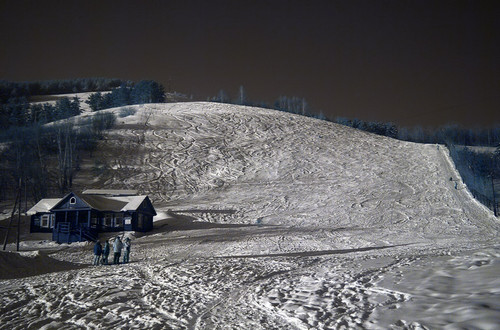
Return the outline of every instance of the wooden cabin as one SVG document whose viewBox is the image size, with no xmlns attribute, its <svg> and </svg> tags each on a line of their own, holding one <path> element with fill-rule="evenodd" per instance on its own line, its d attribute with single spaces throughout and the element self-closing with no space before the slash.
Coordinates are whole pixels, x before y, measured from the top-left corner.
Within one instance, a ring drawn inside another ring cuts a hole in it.
<svg viewBox="0 0 500 330">
<path fill-rule="evenodd" d="M 79 194 L 71 193 L 60 199 L 43 199 L 27 212 L 31 217 L 30 232 L 52 232 L 52 239 L 60 243 L 92 240 L 96 240 L 99 234 L 103 232 L 126 231 L 135 231 L 146 232 L 153 229 L 153 217 L 157 214 L 148 196 L 132 195 L 133 191 L 89 190 Z"/>
</svg>

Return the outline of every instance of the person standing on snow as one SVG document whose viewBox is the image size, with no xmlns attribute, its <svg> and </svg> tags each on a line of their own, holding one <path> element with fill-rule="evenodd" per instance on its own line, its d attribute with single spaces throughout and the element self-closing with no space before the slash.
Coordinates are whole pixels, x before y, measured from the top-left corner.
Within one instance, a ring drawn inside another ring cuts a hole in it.
<svg viewBox="0 0 500 330">
<path fill-rule="evenodd" d="M 94 246 L 94 258 L 93 265 L 95 266 L 99 265 L 99 261 L 102 253 L 102 248 L 101 244 L 99 240 L 97 240 Z"/>
<path fill-rule="evenodd" d="M 127 237 L 124 242 L 124 250 L 123 263 L 128 263 L 129 261 L 129 256 L 130 252 L 131 244 L 130 238 Z"/>
<path fill-rule="evenodd" d="M 119 260 L 121 255 L 121 252 L 123 245 L 119 237 L 117 236 L 115 239 L 113 246 L 114 256 L 114 264 L 119 264 Z"/>
<path fill-rule="evenodd" d="M 107 265 L 108 263 L 108 258 L 110 251 L 110 247 L 109 242 L 110 241 L 106 240 L 103 249 L 102 254 L 102 258 L 101 262 L 103 265 Z"/>
</svg>

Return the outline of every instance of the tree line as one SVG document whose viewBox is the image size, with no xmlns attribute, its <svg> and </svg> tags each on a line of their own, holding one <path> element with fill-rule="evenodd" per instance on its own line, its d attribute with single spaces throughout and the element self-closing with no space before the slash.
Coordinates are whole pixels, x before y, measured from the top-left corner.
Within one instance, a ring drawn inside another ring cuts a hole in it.
<svg viewBox="0 0 500 330">
<path fill-rule="evenodd" d="M 56 121 L 78 115 L 82 112 L 79 99 L 77 97 L 71 98 L 64 97 L 56 100 L 55 106 L 49 103 L 39 104 L 30 104 L 29 96 L 13 96 L 7 99 L 5 103 L 0 103 L 0 128 L 3 132 L 0 136 L 0 140 L 5 140 L 11 134 L 9 130 L 36 124 L 42 124 Z M 110 92 L 106 94 L 99 92 L 91 94 L 87 102 L 92 110 L 96 111 L 113 107 L 123 106 L 133 104 L 165 102 L 165 94 L 163 86 L 155 81 L 144 80 L 137 83 L 130 82 L 124 83 Z M 111 85 L 99 85 L 102 87 Z"/>
<path fill-rule="evenodd" d="M 499 198 L 498 187 L 495 186 L 495 180 L 500 178 L 500 145 L 497 149 L 495 153 L 481 152 L 475 151 L 468 147 L 452 145 L 449 145 L 450 154 L 462 179 L 470 191 L 476 199 L 489 208 L 493 210 L 495 215 L 499 216 Z M 458 190 L 460 187 L 456 186 Z"/>
<path fill-rule="evenodd" d="M 10 139 L 6 149 L 2 153 L 3 169 L 0 178 L 3 188 L 3 198 L 13 194 L 20 180 L 26 187 L 26 195 L 34 202 L 46 197 L 56 191 L 62 194 L 71 190 L 75 173 L 79 170 L 84 153 L 88 153 L 90 157 L 97 146 L 98 141 L 104 137 L 104 131 L 113 127 L 116 121 L 116 116 L 112 113 L 97 113 L 92 116 L 75 121 L 68 120 L 51 125 L 44 125 L 37 123 L 30 126 L 21 127 L 11 130 Z"/>
<path fill-rule="evenodd" d="M 138 81 L 138 84 L 123 84 L 119 87 L 114 89 L 109 93 L 105 94 L 99 92 L 91 94 L 87 102 L 91 109 L 94 111 L 110 108 L 135 104 L 152 103 L 161 103 L 165 102 L 165 91 L 163 86 L 155 81 L 148 80 Z"/>
<path fill-rule="evenodd" d="M 75 97 L 71 99 L 66 97 L 57 100 L 54 106 L 48 103 L 42 104 L 30 104 L 26 98 L 10 99 L 9 103 L 0 105 L 0 127 L 4 133 L 0 136 L 0 140 L 4 140 L 10 136 L 10 132 L 17 129 L 19 127 L 24 127 L 36 124 L 43 124 L 79 115 L 82 112 L 79 99 Z"/>
<path fill-rule="evenodd" d="M 327 118 L 321 111 L 317 112 L 311 110 L 305 98 L 294 96 L 279 96 L 272 105 L 265 102 L 254 102 L 249 99 L 243 86 L 240 86 L 236 97 L 231 98 L 226 91 L 221 90 L 214 96 L 207 99 L 209 101 L 214 102 L 254 106 L 297 114 L 333 122 L 373 133 L 406 141 L 424 143 L 432 143 L 465 145 L 486 146 L 497 146 L 500 142 L 500 126 L 489 128 L 467 129 L 455 124 L 448 124 L 435 129 L 431 128 L 424 128 L 417 126 L 411 128 L 403 127 L 399 127 L 395 124 L 391 122 L 367 121 L 355 118 L 351 119 L 344 117 L 338 117 L 334 119 Z"/>
<path fill-rule="evenodd" d="M 35 89 L 38 93 L 40 89 L 33 88 L 37 83 L 3 83 L 1 94 L 10 96 L 1 98 L 6 101 L 0 104 L 0 142 L 4 142 L 5 147 L 1 150 L 0 183 L 4 188 L 0 192 L 0 199 L 6 198 L 14 193 L 20 179 L 26 187 L 26 195 L 35 202 L 57 191 L 63 194 L 71 189 L 75 173 L 79 170 L 83 154 L 87 153 L 91 156 L 98 143 L 104 136 L 104 131 L 112 127 L 116 121 L 116 117 L 113 113 L 97 112 L 86 118 L 74 120 L 63 120 L 82 114 L 79 98 L 59 98 L 54 104 L 29 104 L 29 98 Z M 140 103 L 165 102 L 165 95 L 163 86 L 157 82 L 145 80 L 137 83 L 117 81 L 79 79 L 45 83 L 46 92 L 60 93 L 67 92 L 71 85 L 71 92 L 88 91 L 88 88 L 98 88 L 107 89 L 121 83 L 110 92 L 105 95 L 99 92 L 93 93 L 88 101 L 90 107 L 95 111 L 107 108 Z M 119 115 L 123 117 L 131 114 L 131 109 L 125 108 Z"/>
<path fill-rule="evenodd" d="M 8 103 L 9 98 L 17 98 L 24 97 L 28 99 L 33 96 L 38 95 L 62 94 L 110 90 L 117 87 L 127 82 L 120 79 L 100 78 L 78 78 L 76 79 L 52 80 L 21 82 L 13 82 L 4 80 L 0 80 L 0 103 Z"/>
</svg>

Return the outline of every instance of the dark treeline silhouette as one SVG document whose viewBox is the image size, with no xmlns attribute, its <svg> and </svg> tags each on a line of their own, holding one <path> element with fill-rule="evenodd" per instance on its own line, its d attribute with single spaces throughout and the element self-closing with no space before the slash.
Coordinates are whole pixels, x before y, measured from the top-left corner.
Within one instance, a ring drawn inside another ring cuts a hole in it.
<svg viewBox="0 0 500 330">
<path fill-rule="evenodd" d="M 214 102 L 231 104 L 244 105 L 277 110 L 307 116 L 323 119 L 327 118 L 321 113 L 317 116 L 313 114 L 309 111 L 309 106 L 305 99 L 306 98 L 283 96 L 279 96 L 272 106 L 265 102 L 261 101 L 254 102 L 249 99 L 243 86 L 240 87 L 236 98 L 231 98 L 227 92 L 221 89 L 215 96 L 207 98 L 207 101 Z"/>
<path fill-rule="evenodd" d="M 220 90 L 216 96 L 208 98 L 208 101 L 224 103 L 254 106 L 282 111 L 306 116 L 333 122 L 373 133 L 406 141 L 422 143 L 432 143 L 483 146 L 497 147 L 500 142 L 500 126 L 492 128 L 479 129 L 467 129 L 455 124 L 448 124 L 435 129 L 416 126 L 412 128 L 400 127 L 391 122 L 366 121 L 358 119 L 351 119 L 343 117 L 338 117 L 334 120 L 326 117 L 321 111 L 318 113 L 311 111 L 307 102 L 304 98 L 299 97 L 279 96 L 272 106 L 265 102 L 254 102 L 249 100 L 243 87 L 240 86 L 238 94 L 236 98 L 231 98 L 227 92 Z"/>
<path fill-rule="evenodd" d="M 3 170 L 0 174 L 0 179 L 3 185 L 3 194 L 0 198 L 6 198 L 13 195 L 18 186 L 18 182 L 22 181 L 27 198 L 34 202 L 51 194 L 57 192 L 61 194 L 71 190 L 75 173 L 79 170 L 83 153 L 87 153 L 91 156 L 99 141 L 104 137 L 104 130 L 112 128 L 116 121 L 116 116 L 111 113 L 96 113 L 95 115 L 76 121 L 65 121 L 52 125 L 43 125 L 35 122 L 32 126 L 17 127 L 10 130 L 9 142 L 6 149 L 2 153 Z"/>
<path fill-rule="evenodd" d="M 423 143 L 429 143 L 452 144 L 470 146 L 483 146 L 496 147 L 500 142 L 500 126 L 488 128 L 482 128 L 470 129 L 462 127 L 457 124 L 448 124 L 434 129 L 431 128 L 425 129 L 419 126 L 411 128 L 400 128 L 398 131 L 398 138 L 407 141 Z"/>
<path fill-rule="evenodd" d="M 12 133 L 8 130 L 18 127 L 23 127 L 35 124 L 43 124 L 75 116 L 81 114 L 80 102 L 77 96 L 71 99 L 66 97 L 58 98 L 55 105 L 47 103 L 42 104 L 38 103 L 34 104 L 29 104 L 29 95 L 22 95 L 9 97 L 5 103 L 0 103 L 0 129 L 2 129 L 2 134 L 0 134 L 0 141 L 4 141 Z M 153 81 L 144 80 L 137 83 L 129 82 L 121 84 L 118 88 L 114 88 L 111 92 L 104 94 L 100 92 L 91 94 L 87 102 L 93 111 L 126 105 L 157 102 L 165 102 L 165 93 L 162 85 Z M 112 85 L 103 83 L 99 85 L 88 85 L 102 88 L 111 86 Z M 2 90 L 2 94 L 9 94 L 3 90 Z M 109 80 L 115 84 L 116 80 Z M 29 82 L 25 84 L 29 87 Z"/>
<path fill-rule="evenodd" d="M 28 99 L 33 96 L 38 95 L 63 94 L 83 92 L 102 91 L 110 90 L 119 86 L 125 83 L 123 80 L 106 78 L 78 78 L 76 79 L 54 80 L 50 80 L 26 82 L 13 82 L 2 80 L 0 80 L 0 103 L 8 103 L 9 98 L 20 98 L 24 97 Z"/>
<path fill-rule="evenodd" d="M 498 216 L 499 210 L 499 204 L 498 187 L 496 187 L 495 182 L 500 176 L 500 147 L 498 147 L 494 153 L 488 152 L 475 151 L 468 147 L 452 145 L 449 145 L 450 153 L 456 167 L 460 174 L 462 179 L 474 197 L 487 207 L 493 210 L 495 215 Z M 454 186 L 458 189 L 461 189 L 458 185 Z"/>
<path fill-rule="evenodd" d="M 398 138 L 399 128 L 393 123 L 389 122 L 385 123 L 381 122 L 369 122 L 357 119 L 352 120 L 342 117 L 337 117 L 336 123 L 355 128 L 376 134 L 386 136 L 393 138 Z"/>
<path fill-rule="evenodd" d="M 113 89 L 110 93 L 104 94 L 98 92 L 90 95 L 87 103 L 93 111 L 96 111 L 109 108 L 135 104 L 152 103 L 161 103 L 165 102 L 165 91 L 163 86 L 155 81 L 148 80 L 144 80 L 134 84 L 122 84 L 119 88 Z"/>
<path fill-rule="evenodd" d="M 65 97 L 57 100 L 54 106 L 48 103 L 42 104 L 34 104 L 30 105 L 25 99 L 18 103 L 11 103 L 0 105 L 0 127 L 2 130 L 2 134 L 0 134 L 0 141 L 8 141 L 10 136 L 14 133 L 11 133 L 21 127 L 31 126 L 37 124 L 43 124 L 75 116 L 81 114 L 81 109 L 79 100 L 76 96 L 72 99 Z"/>
</svg>

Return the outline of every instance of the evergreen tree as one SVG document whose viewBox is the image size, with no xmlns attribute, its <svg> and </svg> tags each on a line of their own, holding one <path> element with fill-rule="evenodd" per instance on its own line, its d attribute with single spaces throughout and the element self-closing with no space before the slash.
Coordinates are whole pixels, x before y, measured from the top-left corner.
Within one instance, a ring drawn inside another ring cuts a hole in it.
<svg viewBox="0 0 500 330">
<path fill-rule="evenodd" d="M 43 117 L 43 106 L 40 104 L 33 104 L 30 108 L 30 122 L 33 123 L 38 123 L 42 121 Z"/>
<path fill-rule="evenodd" d="M 80 102 L 78 98 L 78 97 L 75 96 L 72 101 L 70 107 L 70 112 L 72 116 L 76 116 L 81 114 Z"/>
<path fill-rule="evenodd" d="M 14 126 L 18 126 L 20 127 L 26 125 L 29 121 L 30 113 L 28 100 L 23 96 L 18 98 L 16 97 L 10 98 L 6 106 L 6 110 L 9 115 L 9 121 L 10 125 Z"/>
<path fill-rule="evenodd" d="M 55 108 L 56 108 L 54 121 L 55 120 L 64 119 L 68 118 L 72 116 L 72 110 L 73 112 L 72 104 L 69 98 L 68 97 L 64 97 L 57 100 Z"/>
<path fill-rule="evenodd" d="M 154 81 L 148 80 L 142 80 L 136 84 L 133 88 L 130 96 L 131 98 L 131 104 L 156 103 L 160 103 L 165 101 L 165 94 L 164 87 L 160 84 Z"/>
<path fill-rule="evenodd" d="M 111 94 L 111 101 L 112 107 L 118 107 L 128 105 L 130 104 L 130 96 L 131 92 L 130 88 L 123 84 L 118 88 L 113 90 Z"/>
<path fill-rule="evenodd" d="M 48 103 L 44 103 L 46 104 L 43 104 L 43 111 L 41 115 L 40 121 L 46 123 L 51 122 L 55 120 L 57 120 L 57 115 L 55 106 L 52 105 Z"/>
<path fill-rule="evenodd" d="M 96 111 L 101 110 L 102 101 L 103 97 L 101 92 L 96 92 L 98 93 L 94 93 L 89 96 L 88 100 L 84 101 L 88 104 L 92 111 Z"/>
</svg>

